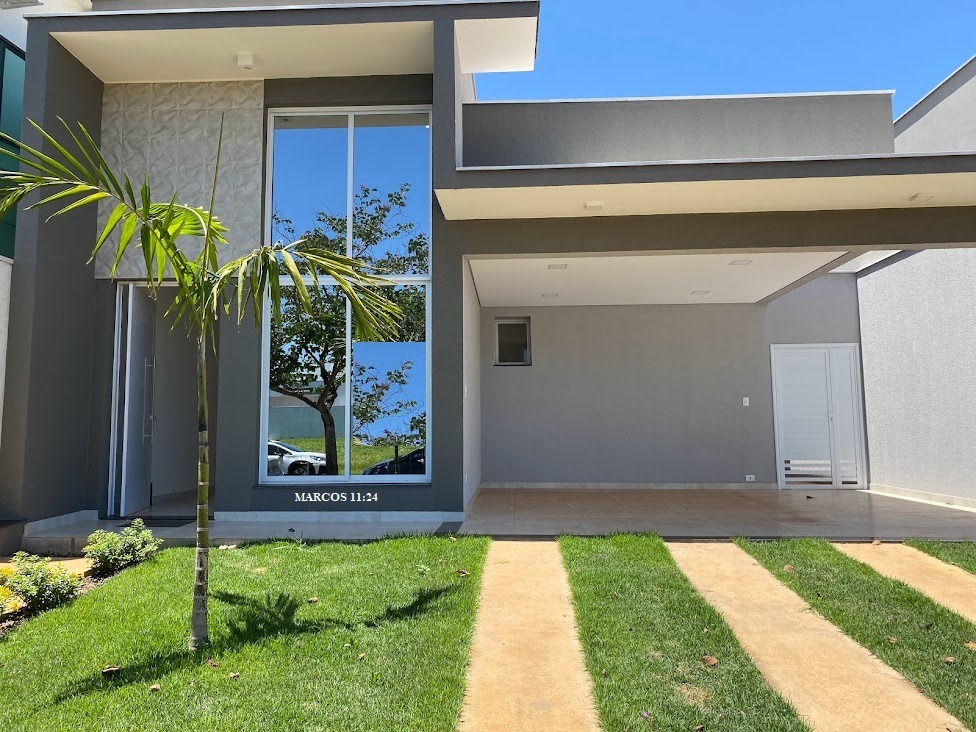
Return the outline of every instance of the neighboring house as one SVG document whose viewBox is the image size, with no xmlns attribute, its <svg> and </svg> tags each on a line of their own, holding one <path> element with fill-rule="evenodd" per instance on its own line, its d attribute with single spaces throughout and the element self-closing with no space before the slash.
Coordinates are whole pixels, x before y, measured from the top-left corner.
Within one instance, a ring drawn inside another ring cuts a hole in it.
<svg viewBox="0 0 976 732">
<path fill-rule="evenodd" d="M 346 373 L 333 415 L 346 433 L 367 393 L 350 384 L 360 367 L 384 376 L 412 363 L 398 383 L 403 406 L 378 419 L 386 442 L 426 440 L 426 475 L 363 475 L 384 446 L 344 439 L 336 475 L 268 476 L 265 449 L 275 397 L 268 387 L 271 357 L 296 342 L 273 345 L 267 328 L 220 322 L 211 405 L 215 518 L 360 516 L 460 520 L 478 487 L 496 485 L 867 488 L 869 481 L 860 358 L 859 271 L 892 251 L 971 246 L 976 236 L 976 155 L 898 153 L 889 92 L 579 101 L 478 102 L 472 74 L 531 70 L 537 53 L 538 0 L 417 0 L 413 2 L 222 2 L 95 0 L 92 12 L 31 18 L 25 114 L 53 131 L 60 116 L 97 132 L 109 161 L 139 178 L 148 170 L 160 195 L 205 202 L 217 128 L 224 119 L 226 143 L 216 209 L 232 229 L 228 257 L 281 234 L 280 219 L 344 243 L 353 254 L 365 247 L 394 274 L 392 293 L 413 313 L 401 343 L 351 343 L 348 313 L 335 316 L 330 363 Z M 194 483 L 194 403 L 190 346 L 138 284 L 138 259 L 125 260 L 115 281 L 104 258 L 85 266 L 99 216 L 88 210 L 48 223 L 29 210 L 19 220 L 0 474 L 0 518 L 38 520 L 93 512 L 125 516 Z M 367 246 L 361 226 L 344 225 L 388 207 L 412 228 Z M 362 187 L 385 194 L 409 183 L 405 203 L 369 202 Z M 376 495 L 376 501 L 328 500 L 339 493 Z"/>
<path fill-rule="evenodd" d="M 866 410 L 872 487 L 883 491 L 976 507 L 976 481 L 972 475 L 976 451 L 976 303 L 976 248 L 930 250 L 899 255 L 865 272 L 858 280 L 865 379 Z M 895 150 L 907 154 L 955 153 L 969 156 L 976 151 L 976 60 L 975 56 L 895 121 Z"/>
</svg>

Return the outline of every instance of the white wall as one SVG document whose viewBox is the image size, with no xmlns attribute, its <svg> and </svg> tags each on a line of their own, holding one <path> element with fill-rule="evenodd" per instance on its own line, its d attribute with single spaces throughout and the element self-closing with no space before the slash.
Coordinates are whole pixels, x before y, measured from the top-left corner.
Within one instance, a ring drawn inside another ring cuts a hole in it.
<svg viewBox="0 0 976 732">
<path fill-rule="evenodd" d="M 855 276 L 831 274 L 807 284 L 767 305 L 676 305 L 484 309 L 482 320 L 482 406 L 483 480 L 487 483 L 627 483 L 710 484 L 745 483 L 745 474 L 755 474 L 758 485 L 776 482 L 770 356 L 770 343 L 846 343 L 859 341 Z M 532 366 L 493 366 L 494 319 L 509 316 L 531 317 Z M 750 407 L 742 406 L 742 397 L 750 397 Z"/>
<path fill-rule="evenodd" d="M 464 443 L 463 466 L 464 481 L 463 492 L 463 504 L 466 509 L 482 481 L 481 380 L 481 307 L 469 264 L 466 260 L 463 264 L 463 332 L 462 336 L 464 397 L 463 402 L 463 421 Z"/>
</svg>

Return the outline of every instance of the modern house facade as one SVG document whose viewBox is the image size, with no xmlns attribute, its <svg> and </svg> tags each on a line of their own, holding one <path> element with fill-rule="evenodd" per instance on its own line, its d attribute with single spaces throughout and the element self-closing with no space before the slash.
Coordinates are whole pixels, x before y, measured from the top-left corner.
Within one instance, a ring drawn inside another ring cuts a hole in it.
<svg viewBox="0 0 976 732">
<path fill-rule="evenodd" d="M 865 489 L 873 482 L 872 403 L 862 373 L 864 272 L 886 252 L 969 247 L 976 238 L 976 153 L 905 151 L 896 142 L 889 92 L 573 101 L 479 102 L 473 74 L 531 70 L 536 59 L 538 0 L 274 3 L 95 0 L 92 11 L 29 19 L 25 115 L 53 131 L 60 116 L 96 132 L 108 160 L 137 179 L 148 172 L 159 195 L 206 201 L 221 120 L 226 140 L 215 211 L 231 228 L 228 257 L 275 239 L 307 236 L 370 261 L 390 279 L 389 292 L 407 314 L 399 343 L 357 343 L 345 300 L 326 282 L 311 322 L 287 313 L 283 324 L 222 321 L 212 366 L 213 480 L 215 518 L 405 518 L 459 521 L 479 489 L 565 486 Z M 137 514 L 193 485 L 193 362 L 186 339 L 165 322 L 165 289 L 154 302 L 139 284 L 138 253 L 112 276 L 108 259 L 85 266 L 100 214 L 83 210 L 51 223 L 29 210 L 19 218 L 3 436 L 0 446 L 0 518 L 41 521 Z M 279 411 L 306 408 L 300 436 Z M 270 453 L 269 439 L 296 447 L 290 458 Z M 323 438 L 305 435 L 317 419 Z"/>
</svg>

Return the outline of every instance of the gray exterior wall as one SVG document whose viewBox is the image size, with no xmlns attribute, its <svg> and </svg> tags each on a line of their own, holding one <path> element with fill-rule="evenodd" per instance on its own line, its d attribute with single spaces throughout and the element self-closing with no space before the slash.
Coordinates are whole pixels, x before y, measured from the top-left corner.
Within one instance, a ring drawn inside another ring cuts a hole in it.
<svg viewBox="0 0 976 732">
<path fill-rule="evenodd" d="M 973 479 L 973 467 L 976 457 L 976 359 L 976 249 L 921 252 L 858 279 L 860 303 L 871 487 L 962 497 L 976 502 L 976 483 Z"/>
<path fill-rule="evenodd" d="M 919 252 L 866 272 L 858 281 L 863 348 L 866 413 L 872 488 L 966 501 L 976 505 L 976 482 L 972 478 L 976 449 L 976 350 L 976 249 Z M 896 148 L 899 152 L 976 151 L 976 59 L 972 60 L 896 122 Z"/>
<path fill-rule="evenodd" d="M 745 474 L 754 474 L 758 484 L 776 482 L 770 355 L 771 343 L 858 343 L 856 284 L 853 275 L 826 275 L 766 305 L 725 305 L 500 308 L 483 309 L 481 352 L 483 391 L 482 396 L 483 480 L 487 483 L 641 483 L 708 484 L 745 483 Z M 531 317 L 532 365 L 527 367 L 493 366 L 494 319 L 505 316 Z M 742 397 L 750 397 L 750 407 L 742 407 Z"/>
<path fill-rule="evenodd" d="M 92 11 L 105 11 L 179 9 L 221 8 L 241 8 L 309 5 L 314 6 L 341 5 L 349 4 L 349 0 L 191 0 L 92 0 Z M 386 3 L 390 0 L 355 0 L 359 4 L 378 3 Z"/>
<path fill-rule="evenodd" d="M 895 149 L 899 152 L 968 152 L 976 150 L 976 56 L 895 122 Z"/>
<path fill-rule="evenodd" d="M 894 152 L 890 93 L 836 95 L 615 101 L 475 103 L 463 105 L 464 166 L 577 164 L 614 162 L 848 155 Z"/>
<path fill-rule="evenodd" d="M 21 211 L 17 229 L 17 262 L 13 272 L 11 312 L 15 314 L 11 323 L 7 354 L 7 373 L 0 458 L 0 518 L 37 518 L 85 509 L 96 492 L 91 482 L 93 464 L 89 459 L 89 438 L 99 434 L 102 423 L 101 405 L 92 400 L 100 382 L 92 364 L 99 363 L 101 338 L 94 324 L 107 312 L 87 262 L 97 215 L 91 207 L 45 224 L 39 211 Z M 31 28 L 28 38 L 25 114 L 49 130 L 58 130 L 57 116 L 82 122 L 97 136 L 101 114 L 102 84 L 52 38 Z M 25 127 L 25 143 L 53 153 L 37 133 Z M 51 459 L 52 447 L 59 457 Z"/>
</svg>

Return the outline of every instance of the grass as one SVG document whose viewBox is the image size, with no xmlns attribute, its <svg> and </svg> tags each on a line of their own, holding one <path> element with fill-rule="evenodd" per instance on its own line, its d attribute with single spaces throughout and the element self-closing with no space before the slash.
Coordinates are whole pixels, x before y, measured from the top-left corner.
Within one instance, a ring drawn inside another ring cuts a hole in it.
<svg viewBox="0 0 976 732">
<path fill-rule="evenodd" d="M 976 640 L 976 627 L 908 586 L 883 576 L 867 566 L 848 557 L 823 540 L 799 539 L 761 543 L 745 540 L 736 541 L 788 587 L 796 592 L 819 613 L 908 679 L 937 703 L 971 728 L 976 728 L 976 653 L 965 645 Z M 954 663 L 947 663 L 945 658 L 956 658 Z M 794 571 L 786 571 L 786 565 L 792 565 Z"/>
<path fill-rule="evenodd" d="M 460 711 L 471 635 L 487 539 L 403 538 L 365 544 L 305 544 L 283 541 L 212 553 L 211 649 L 197 655 L 186 652 L 192 568 L 191 549 L 170 549 L 144 564 L 125 571 L 67 606 L 36 617 L 0 640 L 0 730 L 206 730 L 210 731 L 327 730 L 366 732 L 395 730 L 455 730 Z M 108 678 L 100 672 L 109 664 L 122 669 Z"/>
<path fill-rule="evenodd" d="M 944 542 L 929 540 L 914 539 L 904 542 L 909 546 L 913 547 L 947 563 L 957 566 L 971 573 L 976 574 L 976 542 Z"/>
<path fill-rule="evenodd" d="M 365 469 L 377 463 L 394 458 L 394 448 L 390 446 L 371 446 L 358 444 L 354 442 L 351 448 L 351 475 L 361 475 Z M 308 452 L 323 452 L 323 438 L 282 438 L 282 442 L 288 443 Z M 338 438 L 337 448 L 341 473 L 344 465 L 344 438 Z M 400 454 L 404 455 L 415 448 L 409 447 L 401 447 Z"/>
<path fill-rule="evenodd" d="M 607 538 L 563 537 L 560 543 L 569 577 L 588 670 L 594 680 L 596 700 L 604 732 L 660 730 L 689 731 L 702 724 L 704 730 L 781 732 L 807 729 L 789 705 L 767 685 L 718 613 L 700 596 L 676 566 L 662 540 L 651 536 L 620 535 Z M 708 669 L 701 661 L 708 654 L 720 660 L 717 665 Z"/>
</svg>

